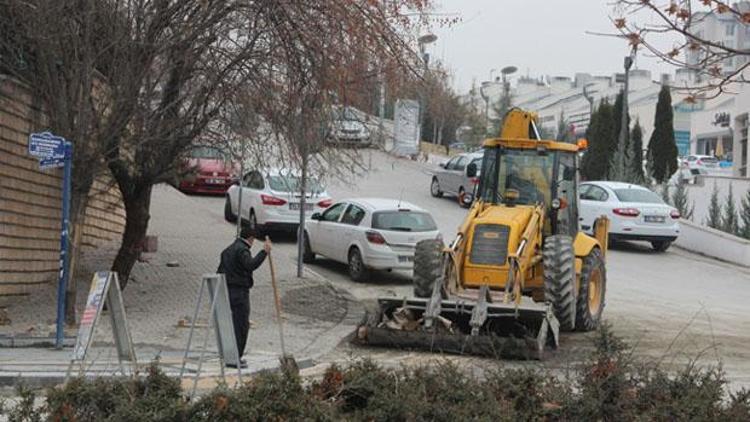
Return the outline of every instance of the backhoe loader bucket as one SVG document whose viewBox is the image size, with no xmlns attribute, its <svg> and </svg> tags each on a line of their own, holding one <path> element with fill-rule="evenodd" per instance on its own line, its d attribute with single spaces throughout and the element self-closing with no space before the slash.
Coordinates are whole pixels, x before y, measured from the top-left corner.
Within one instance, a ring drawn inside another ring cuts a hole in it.
<svg viewBox="0 0 750 422">
<path fill-rule="evenodd" d="M 494 303 L 484 299 L 490 296 L 484 290 L 478 301 L 456 298 L 445 300 L 439 297 L 427 298 L 379 298 L 379 312 L 368 316 L 358 329 L 355 341 L 360 344 L 393 348 L 422 350 L 439 353 L 462 354 L 518 359 L 543 359 L 547 347 L 557 348 L 559 341 L 559 325 L 549 305 L 537 303 L 526 297 L 518 304 Z"/>
</svg>

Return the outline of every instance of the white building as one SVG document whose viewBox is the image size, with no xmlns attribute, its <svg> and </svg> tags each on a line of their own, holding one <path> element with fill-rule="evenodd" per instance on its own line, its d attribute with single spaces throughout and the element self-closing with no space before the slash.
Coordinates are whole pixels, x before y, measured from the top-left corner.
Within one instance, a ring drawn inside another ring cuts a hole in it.
<svg viewBox="0 0 750 422">
<path fill-rule="evenodd" d="M 724 13 L 720 14 L 711 11 L 694 13 L 691 18 L 692 23 L 691 30 L 697 37 L 731 48 L 740 49 L 750 49 L 750 26 L 740 24 L 736 16 L 732 13 Z M 686 60 L 689 65 L 698 67 L 706 56 L 706 51 L 699 49 L 693 50 L 687 49 Z M 747 62 L 747 57 L 727 58 L 721 65 L 723 73 L 733 72 L 739 66 Z M 744 1 L 733 4 L 741 13 L 750 12 L 750 2 Z"/>
<path fill-rule="evenodd" d="M 621 91 L 623 75 L 597 76 L 586 73 L 578 73 L 573 78 L 562 76 L 553 76 L 540 79 L 521 77 L 516 79 L 511 88 L 512 102 L 514 106 L 539 113 L 539 125 L 549 133 L 555 134 L 559 124 L 561 113 L 566 123 L 571 125 L 576 136 L 583 137 L 588 127 L 591 112 L 605 97 L 613 104 L 617 95 Z M 629 111 L 632 125 L 637 119 L 644 130 L 644 149 L 652 133 L 656 105 L 662 82 L 653 81 L 649 71 L 638 69 L 630 70 L 629 91 Z M 683 97 L 676 93 L 672 98 L 675 113 L 674 118 L 675 135 L 681 156 L 690 153 L 690 113 L 694 107 L 685 107 L 681 102 Z M 497 103 L 503 94 L 502 81 L 485 83 L 483 92 L 489 99 L 488 118 L 490 122 L 498 118 L 495 114 L 493 104 Z M 467 101 L 472 101 L 482 107 L 486 104 L 481 97 L 477 98 L 476 94 L 472 97 L 467 95 Z M 681 81 L 689 76 L 689 73 L 678 72 L 677 79 Z M 663 74 L 662 80 L 669 83 L 669 78 Z"/>
</svg>

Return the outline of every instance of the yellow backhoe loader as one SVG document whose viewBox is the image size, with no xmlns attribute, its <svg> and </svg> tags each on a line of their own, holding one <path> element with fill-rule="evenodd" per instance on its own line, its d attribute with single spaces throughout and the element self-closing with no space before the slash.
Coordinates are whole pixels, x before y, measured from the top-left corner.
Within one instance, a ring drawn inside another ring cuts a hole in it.
<svg viewBox="0 0 750 422">
<path fill-rule="evenodd" d="M 474 165 L 468 166 L 469 177 L 479 176 L 479 183 L 473 195 L 462 199 L 473 204 L 452 243 L 446 247 L 440 240 L 425 240 L 416 245 L 414 275 L 414 296 L 410 298 L 379 298 L 379 311 L 370 315 L 357 331 L 356 340 L 363 344 L 412 349 L 425 349 L 437 352 L 542 359 L 547 348 L 558 348 L 560 331 L 587 331 L 595 329 L 600 322 L 605 302 L 607 237 L 609 222 L 604 215 L 596 220 L 593 238 L 579 230 L 578 175 L 579 152 L 585 149 L 585 139 L 573 144 L 540 139 L 535 123 L 537 115 L 513 108 L 505 117 L 500 137 L 485 140 L 481 169 Z"/>
</svg>

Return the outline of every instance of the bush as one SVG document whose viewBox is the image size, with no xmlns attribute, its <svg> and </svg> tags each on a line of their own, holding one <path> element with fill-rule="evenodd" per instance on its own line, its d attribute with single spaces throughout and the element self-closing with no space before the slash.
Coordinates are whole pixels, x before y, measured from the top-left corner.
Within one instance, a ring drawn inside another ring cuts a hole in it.
<svg viewBox="0 0 750 422">
<path fill-rule="evenodd" d="M 153 366 L 142 379 L 78 379 L 47 392 L 46 405 L 35 408 L 36 394 L 21 388 L 18 393 L 20 399 L 14 407 L 4 410 L 9 421 L 283 421 L 301 420 L 310 421 L 367 421 L 546 420 L 657 421 L 686 420 L 750 421 L 750 390 L 727 395 L 726 377 L 720 368 L 699 368 L 691 364 L 672 374 L 655 365 L 647 365 L 633 358 L 632 350 L 605 325 L 594 336 L 594 347 L 570 377 L 557 377 L 544 370 L 495 368 L 476 376 L 452 363 L 445 362 L 413 368 L 386 369 L 365 358 L 343 368 L 332 364 L 320 380 L 305 383 L 294 373 L 262 373 L 241 387 L 230 389 L 222 386 L 191 403 L 186 401 L 176 380 L 168 378 Z"/>
</svg>

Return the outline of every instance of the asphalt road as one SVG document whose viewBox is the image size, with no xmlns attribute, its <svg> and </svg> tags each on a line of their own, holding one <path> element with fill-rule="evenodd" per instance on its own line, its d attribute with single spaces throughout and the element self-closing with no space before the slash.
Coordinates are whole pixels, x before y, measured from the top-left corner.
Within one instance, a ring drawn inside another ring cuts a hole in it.
<svg viewBox="0 0 750 422">
<path fill-rule="evenodd" d="M 615 328 L 615 332 L 635 347 L 637 353 L 657 360 L 664 365 L 694 360 L 706 365 L 722 365 L 734 387 L 750 385 L 750 269 L 731 265 L 675 248 L 663 253 L 654 253 L 648 244 L 633 242 L 616 245 L 607 256 L 607 284 L 605 318 Z M 347 181 L 330 181 L 328 190 L 335 200 L 354 197 L 382 197 L 401 198 L 431 211 L 446 240 L 452 239 L 466 212 L 451 198 L 432 198 L 429 193 L 429 166 L 372 152 L 372 171 Z M 409 295 L 411 291 L 410 273 L 375 273 L 370 283 L 360 284 L 349 280 L 345 265 L 321 259 L 309 267 L 365 302 L 382 295 Z M 553 365 L 562 366 L 588 347 L 590 335 L 568 334 L 563 337 L 560 350 L 552 360 Z M 205 201 L 221 210 L 223 198 L 200 197 L 195 200 Z M 282 236 L 278 248 L 295 248 L 291 238 Z M 369 161 L 370 151 L 365 151 L 365 162 Z"/>
</svg>

